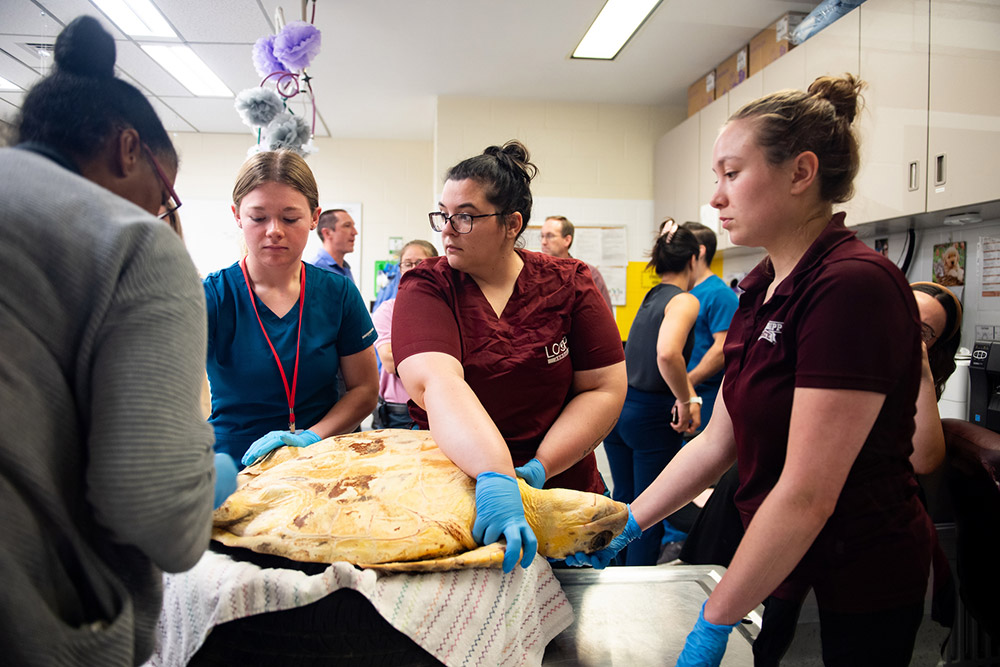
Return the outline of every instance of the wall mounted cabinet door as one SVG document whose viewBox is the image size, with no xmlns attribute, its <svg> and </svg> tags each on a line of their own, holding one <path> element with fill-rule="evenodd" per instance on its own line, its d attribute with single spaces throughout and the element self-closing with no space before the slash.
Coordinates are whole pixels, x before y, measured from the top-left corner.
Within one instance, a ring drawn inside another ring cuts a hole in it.
<svg viewBox="0 0 1000 667">
<path fill-rule="evenodd" d="M 807 89 L 814 80 L 821 76 L 840 76 L 848 72 L 859 77 L 860 45 L 860 9 L 855 9 L 837 20 L 799 46 L 804 52 L 804 70 L 805 80 L 803 90 Z M 834 211 L 843 211 L 847 212 L 846 225 L 851 226 L 867 221 L 859 214 L 853 201 L 834 205 Z"/>
<path fill-rule="evenodd" d="M 699 185 L 698 178 L 700 114 L 694 114 L 664 135 L 657 143 L 654 158 L 654 214 L 657 224 L 668 216 L 681 222 L 699 219 Z"/>
<path fill-rule="evenodd" d="M 1000 3 L 971 0 L 932 0 L 930 4 L 930 71 L 928 149 L 929 164 L 927 210 L 934 211 L 991 200 L 1000 199 L 1000 176 L 995 166 L 1000 158 L 1000 15 Z"/>
<path fill-rule="evenodd" d="M 860 220 L 875 221 L 922 213 L 926 210 L 929 0 L 868 0 L 860 9 L 860 74 L 868 86 L 862 93 L 865 103 L 858 126 L 861 144 L 862 166 L 857 179 L 853 212 Z"/>
</svg>

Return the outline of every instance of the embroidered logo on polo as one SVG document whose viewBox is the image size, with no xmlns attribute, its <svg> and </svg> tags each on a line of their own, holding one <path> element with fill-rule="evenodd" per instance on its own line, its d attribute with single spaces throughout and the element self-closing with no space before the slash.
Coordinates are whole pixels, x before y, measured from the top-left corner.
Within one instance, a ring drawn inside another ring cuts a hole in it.
<svg viewBox="0 0 1000 667">
<path fill-rule="evenodd" d="M 759 337 L 758 340 L 765 340 L 773 345 L 777 343 L 777 336 L 782 332 L 783 326 L 783 322 L 769 321 Z"/>
<path fill-rule="evenodd" d="M 546 345 L 544 349 L 548 364 L 556 363 L 568 356 L 568 340 L 564 335 L 560 341 Z"/>
</svg>

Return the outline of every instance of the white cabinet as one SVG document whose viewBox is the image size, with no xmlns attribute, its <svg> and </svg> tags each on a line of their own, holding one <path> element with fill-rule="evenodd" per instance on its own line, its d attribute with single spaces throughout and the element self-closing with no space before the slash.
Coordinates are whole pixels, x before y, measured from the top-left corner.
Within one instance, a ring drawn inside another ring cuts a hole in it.
<svg viewBox="0 0 1000 667">
<path fill-rule="evenodd" d="M 701 121 L 699 137 L 699 155 L 698 170 L 699 192 L 698 202 L 699 206 L 708 204 L 714 194 L 716 183 L 715 175 L 712 169 L 712 154 L 715 142 L 722 127 L 726 122 L 729 116 L 729 92 L 701 110 Z"/>
<path fill-rule="evenodd" d="M 728 92 L 729 102 L 728 106 L 730 116 L 740 109 L 744 105 L 763 96 L 764 92 L 764 81 L 763 72 L 759 72 Z"/>
<path fill-rule="evenodd" d="M 1000 199 L 1000 174 L 994 166 L 1000 155 L 1000 0 L 869 0 L 774 62 L 669 133 L 684 135 L 668 141 L 684 145 L 687 164 L 671 163 L 671 173 L 685 189 L 685 200 L 677 199 L 677 219 L 697 219 L 701 204 L 707 204 L 715 187 L 711 169 L 711 149 L 720 126 L 741 106 L 759 96 L 784 89 L 805 90 L 817 76 L 852 72 L 869 84 L 862 94 L 866 105 L 856 123 L 861 142 L 861 170 L 855 182 L 856 197 L 839 209 L 847 211 L 849 225 L 934 212 Z M 719 238 L 719 249 L 731 247 L 724 231 Z M 690 157 L 692 131 L 695 137 L 694 157 Z M 693 184 L 696 202 L 686 198 Z"/>
<path fill-rule="evenodd" d="M 1000 176 L 995 166 L 1000 155 L 1000 12 L 1000 2 L 975 0 L 932 0 L 930 7 L 930 52 L 928 154 L 929 160 L 927 211 L 934 211 L 1000 198 Z"/>
<path fill-rule="evenodd" d="M 669 216 L 680 222 L 699 219 L 699 185 L 698 180 L 700 115 L 695 113 L 663 136 L 657 143 L 654 155 L 654 190 L 655 204 L 654 213 L 657 223 Z"/>
<path fill-rule="evenodd" d="M 801 48 L 793 48 L 784 55 L 768 65 L 761 72 L 763 88 L 762 94 L 788 89 L 802 90 L 806 88 L 805 73 L 805 51 Z"/>
<path fill-rule="evenodd" d="M 805 81 L 802 89 L 806 90 L 815 79 L 822 76 L 839 76 L 849 73 L 859 77 L 860 43 L 860 7 L 843 16 L 806 41 L 799 48 L 804 52 L 804 69 Z M 849 227 L 866 221 L 857 209 L 857 203 L 852 199 L 847 202 L 834 205 L 834 211 L 844 211 L 847 215 L 845 222 Z"/>
<path fill-rule="evenodd" d="M 862 92 L 865 103 L 858 125 L 861 140 L 862 166 L 856 181 L 856 194 L 852 203 L 854 216 L 865 221 L 882 220 L 923 213 L 926 209 L 928 60 L 929 0 L 869 0 L 860 9 L 861 76 L 869 86 Z"/>
</svg>

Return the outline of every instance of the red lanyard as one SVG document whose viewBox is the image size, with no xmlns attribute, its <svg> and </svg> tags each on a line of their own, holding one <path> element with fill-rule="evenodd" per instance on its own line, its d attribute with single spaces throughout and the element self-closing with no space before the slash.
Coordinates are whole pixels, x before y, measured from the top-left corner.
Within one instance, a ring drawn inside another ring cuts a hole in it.
<svg viewBox="0 0 1000 667">
<path fill-rule="evenodd" d="M 301 329 L 306 279 L 306 271 L 304 263 L 301 267 L 298 332 L 297 336 L 295 361 L 292 385 L 290 389 L 285 372 L 279 357 L 265 329 L 259 314 L 253 289 L 250 285 L 250 281 L 246 267 L 246 255 L 241 262 L 241 267 L 249 293 L 251 303 L 264 336 L 271 350 L 277 365 L 283 382 L 289 409 L 289 428 L 290 432 L 295 432 L 295 423 L 294 406 L 299 364 L 299 348 L 301 337 Z"/>
</svg>

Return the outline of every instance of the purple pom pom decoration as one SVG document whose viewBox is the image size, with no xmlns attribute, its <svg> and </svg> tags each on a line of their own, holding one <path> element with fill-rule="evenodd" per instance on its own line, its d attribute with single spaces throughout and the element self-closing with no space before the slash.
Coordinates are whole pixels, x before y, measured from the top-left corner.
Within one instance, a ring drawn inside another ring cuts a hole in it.
<svg viewBox="0 0 1000 667">
<path fill-rule="evenodd" d="M 312 59 L 319 53 L 321 45 L 321 31 L 312 25 L 303 21 L 294 21 L 287 24 L 274 39 L 273 48 L 273 56 L 293 70 L 300 71 L 308 67 Z"/>
<path fill-rule="evenodd" d="M 257 40 L 254 45 L 252 53 L 252 57 L 255 68 L 257 72 L 260 76 L 265 77 L 274 72 L 287 70 L 288 68 L 275 54 L 274 50 L 276 37 L 275 35 L 268 35 Z"/>
</svg>

